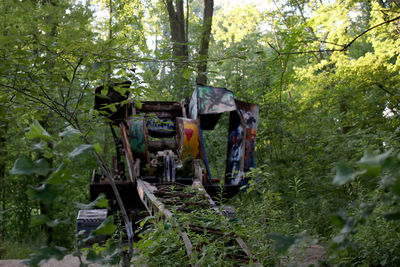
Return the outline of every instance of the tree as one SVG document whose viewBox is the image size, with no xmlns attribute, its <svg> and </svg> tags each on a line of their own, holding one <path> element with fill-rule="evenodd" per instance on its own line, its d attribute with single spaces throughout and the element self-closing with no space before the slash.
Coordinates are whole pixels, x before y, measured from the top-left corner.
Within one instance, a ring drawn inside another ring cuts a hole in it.
<svg viewBox="0 0 400 267">
<path fill-rule="evenodd" d="M 196 83 L 201 84 L 207 84 L 207 65 L 208 53 L 211 31 L 212 25 L 214 1 L 212 0 L 204 0 L 203 23 L 201 38 L 199 54 L 198 75 L 196 79 Z"/>
<path fill-rule="evenodd" d="M 172 45 L 173 53 L 173 57 L 175 68 L 175 75 L 176 77 L 174 86 L 177 87 L 183 91 L 188 91 L 188 80 L 183 76 L 183 72 L 187 69 L 189 57 L 188 46 L 188 36 L 187 32 L 188 30 L 188 26 L 185 27 L 184 6 L 183 8 L 184 0 L 175 0 L 175 6 L 173 0 L 164 0 L 165 6 L 168 12 Z"/>
</svg>

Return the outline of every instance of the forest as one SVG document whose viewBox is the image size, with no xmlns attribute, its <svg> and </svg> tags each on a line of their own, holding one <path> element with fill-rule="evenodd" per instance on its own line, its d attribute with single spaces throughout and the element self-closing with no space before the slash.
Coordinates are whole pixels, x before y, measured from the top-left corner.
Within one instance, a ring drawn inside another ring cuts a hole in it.
<svg viewBox="0 0 400 267">
<path fill-rule="evenodd" d="M 25 259 L 27 264 L 36 266 L 51 258 L 61 259 L 70 254 L 83 259 L 81 266 L 91 263 L 119 266 L 238 266 L 222 258 L 232 249 L 229 243 L 217 243 L 204 239 L 196 241 L 193 255 L 188 257 L 176 223 L 157 214 L 142 216 L 134 227 L 135 240 L 127 247 L 123 212 L 109 218 L 95 231 L 110 236 L 106 241 L 87 246 L 76 230 L 77 210 L 109 207 L 103 195 L 91 203 L 89 191 L 93 170 L 102 171 L 102 163 L 109 163 L 114 152 L 114 140 L 103 111 L 93 107 L 95 97 L 107 98 L 110 85 L 129 81 L 131 86 L 117 89 L 120 95 L 130 94 L 129 100 L 140 107 L 140 101 L 188 101 L 197 84 L 229 89 L 237 99 L 258 105 L 259 109 L 255 149 L 255 165 L 245 175 L 248 182 L 236 195 L 229 199 L 221 192 L 214 201 L 219 205 L 234 206 L 236 218 L 230 220 L 212 213 L 204 214 L 203 222 L 210 216 L 219 225 L 229 225 L 229 235 L 240 235 L 255 257 L 243 266 L 297 266 L 307 247 L 322 247 L 325 255 L 319 259 L 318 266 L 400 266 L 400 4 L 399 0 L 270 0 L 266 1 L 174 0 L 2 0 L 0 5 L 0 259 Z M 227 131 L 229 117 L 223 114 L 214 131 L 203 132 L 210 170 L 223 186 L 227 151 Z M 113 112 L 117 109 L 115 103 L 106 107 Z"/>
</svg>

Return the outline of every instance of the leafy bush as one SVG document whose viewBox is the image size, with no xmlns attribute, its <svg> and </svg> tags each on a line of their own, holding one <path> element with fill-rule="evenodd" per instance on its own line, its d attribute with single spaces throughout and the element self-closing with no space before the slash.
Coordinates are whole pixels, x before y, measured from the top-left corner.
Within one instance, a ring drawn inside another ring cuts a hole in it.
<svg viewBox="0 0 400 267">
<path fill-rule="evenodd" d="M 358 167 L 355 171 L 349 166 L 343 163 L 338 166 L 337 173 L 334 180 L 335 184 L 344 186 L 354 184 L 352 183 L 363 185 L 371 191 L 363 194 L 355 201 L 349 204 L 347 211 L 342 210 L 337 215 L 333 217 L 332 221 L 340 230 L 332 240 L 331 252 L 331 262 L 339 265 L 348 266 L 396 266 L 400 264 L 400 245 L 398 241 L 400 237 L 400 229 L 398 223 L 400 219 L 400 158 L 398 154 L 390 151 L 380 154 L 367 151 L 358 163 Z"/>
</svg>

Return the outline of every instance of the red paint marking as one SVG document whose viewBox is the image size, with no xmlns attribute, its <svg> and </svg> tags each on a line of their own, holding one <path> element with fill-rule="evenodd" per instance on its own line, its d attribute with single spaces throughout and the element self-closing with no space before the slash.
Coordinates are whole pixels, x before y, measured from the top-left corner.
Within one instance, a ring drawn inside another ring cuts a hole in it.
<svg viewBox="0 0 400 267">
<path fill-rule="evenodd" d="M 234 136 L 233 139 L 233 145 L 236 146 L 237 145 L 238 137 Z"/>
<path fill-rule="evenodd" d="M 184 129 L 184 131 L 188 141 L 190 141 L 191 137 L 192 139 L 193 133 L 193 129 Z"/>
</svg>

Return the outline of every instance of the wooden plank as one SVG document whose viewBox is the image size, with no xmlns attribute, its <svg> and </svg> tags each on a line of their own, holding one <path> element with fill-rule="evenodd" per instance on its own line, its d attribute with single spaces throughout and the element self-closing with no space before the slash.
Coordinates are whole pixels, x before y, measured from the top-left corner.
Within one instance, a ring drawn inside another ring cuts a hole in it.
<svg viewBox="0 0 400 267">
<path fill-rule="evenodd" d="M 137 187 L 139 194 L 139 196 L 144 204 L 145 204 L 146 208 L 152 213 L 151 205 L 154 205 L 166 218 L 170 218 L 172 217 L 172 213 L 167 209 L 165 207 L 157 198 L 153 193 L 153 192 L 157 190 L 157 188 L 149 183 L 144 181 L 140 179 L 137 179 Z"/>
<path fill-rule="evenodd" d="M 127 160 L 129 173 L 130 180 L 133 184 L 135 182 L 136 178 L 137 178 L 135 174 L 136 174 L 134 166 L 135 161 L 134 160 L 131 151 L 128 138 L 127 137 L 126 128 L 124 124 L 122 122 L 120 125 L 121 132 L 121 136 L 123 143 L 125 155 Z"/>
</svg>

